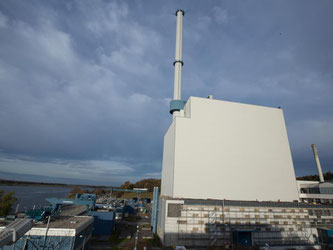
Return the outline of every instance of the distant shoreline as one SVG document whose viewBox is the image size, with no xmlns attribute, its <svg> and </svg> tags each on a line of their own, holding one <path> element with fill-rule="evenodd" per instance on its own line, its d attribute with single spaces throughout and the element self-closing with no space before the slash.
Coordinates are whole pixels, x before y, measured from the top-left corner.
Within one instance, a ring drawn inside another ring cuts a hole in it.
<svg viewBox="0 0 333 250">
<path fill-rule="evenodd" d="M 106 186 L 82 185 L 78 184 L 71 184 L 53 183 L 35 182 L 24 181 L 20 181 L 8 180 L 0 179 L 0 187 L 3 186 L 49 186 L 66 187 L 71 188 L 75 187 L 79 187 L 98 188 L 110 188 Z"/>
</svg>

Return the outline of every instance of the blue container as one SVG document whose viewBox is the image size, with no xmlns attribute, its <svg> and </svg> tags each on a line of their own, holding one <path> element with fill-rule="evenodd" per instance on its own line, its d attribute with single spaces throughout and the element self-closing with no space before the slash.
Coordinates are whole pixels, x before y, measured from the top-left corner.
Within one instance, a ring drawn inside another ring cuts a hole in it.
<svg viewBox="0 0 333 250">
<path fill-rule="evenodd" d="M 103 212 L 93 211 L 89 211 L 88 214 L 89 216 L 93 216 L 94 218 L 92 235 L 111 235 L 115 225 L 115 213 L 113 212 Z"/>
</svg>

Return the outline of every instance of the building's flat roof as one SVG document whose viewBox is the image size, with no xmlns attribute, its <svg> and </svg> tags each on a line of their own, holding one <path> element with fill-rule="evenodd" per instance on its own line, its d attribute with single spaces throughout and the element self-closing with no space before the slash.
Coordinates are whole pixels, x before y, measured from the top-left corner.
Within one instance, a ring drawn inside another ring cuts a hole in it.
<svg viewBox="0 0 333 250">
<path fill-rule="evenodd" d="M 319 181 L 315 181 L 301 180 L 297 180 L 295 181 L 299 184 L 316 184 L 321 183 Z"/>
<path fill-rule="evenodd" d="M 302 189 L 303 188 L 333 188 L 333 183 L 329 182 L 320 183 L 318 182 L 316 183 L 300 183 Z"/>
<path fill-rule="evenodd" d="M 240 102 L 231 101 L 227 100 L 223 100 L 211 98 L 205 97 L 191 96 L 187 99 L 189 100 L 190 98 L 195 99 L 203 99 L 209 101 L 216 101 L 228 103 L 233 104 L 239 104 L 249 106 L 264 108 L 273 109 L 283 109 L 280 107 L 274 107 L 261 105 L 257 104 L 253 104 Z"/>
<path fill-rule="evenodd" d="M 92 217 L 88 216 L 61 216 L 61 217 L 55 220 L 53 220 L 51 219 L 49 226 L 49 228 L 61 228 L 72 229 L 76 229 L 82 225 L 82 224 L 86 224 L 87 222 L 91 221 Z M 42 228 L 46 228 L 47 224 L 36 224 L 34 227 Z"/>
<path fill-rule="evenodd" d="M 60 218 L 50 222 L 48 230 L 47 228 L 46 230 L 47 224 L 36 224 L 32 229 L 25 234 L 27 235 L 45 235 L 47 229 L 47 235 L 50 236 L 71 236 L 71 237 L 76 235 L 93 223 L 93 217 L 89 216 L 70 216 L 66 217 L 60 217 Z"/>
<path fill-rule="evenodd" d="M 46 231 L 47 224 L 36 224 L 24 235 L 27 235 L 44 236 L 46 232 L 47 231 L 47 236 L 62 236 L 71 237 L 75 236 L 81 232 L 93 223 L 93 217 L 91 216 L 63 216 L 59 218 L 50 222 L 48 230 L 47 229 Z M 5 228 L 5 225 L 3 222 L 4 225 L 0 225 L 0 230 Z"/>
</svg>

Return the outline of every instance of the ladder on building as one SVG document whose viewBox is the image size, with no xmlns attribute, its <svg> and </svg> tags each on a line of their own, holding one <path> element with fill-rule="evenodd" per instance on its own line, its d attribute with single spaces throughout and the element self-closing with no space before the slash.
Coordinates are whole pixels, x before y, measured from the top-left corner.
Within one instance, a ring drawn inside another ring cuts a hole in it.
<svg viewBox="0 0 333 250">
<path fill-rule="evenodd" d="M 209 211 L 208 214 L 208 231 L 210 238 L 210 247 L 214 246 L 217 242 L 218 238 L 220 234 L 220 228 L 217 227 L 217 221 L 219 218 L 218 214 L 219 208 L 221 206 L 215 205 L 213 209 L 213 211 Z"/>
</svg>

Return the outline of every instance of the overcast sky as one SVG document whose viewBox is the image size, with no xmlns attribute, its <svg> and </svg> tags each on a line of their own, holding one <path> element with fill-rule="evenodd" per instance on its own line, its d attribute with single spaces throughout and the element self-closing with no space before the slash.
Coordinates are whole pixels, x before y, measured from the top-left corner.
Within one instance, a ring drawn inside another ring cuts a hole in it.
<svg viewBox="0 0 333 250">
<path fill-rule="evenodd" d="M 176 20 L 174 14 L 177 9 L 189 10 L 184 17 L 183 52 L 184 67 L 183 71 L 182 96 L 185 101 L 190 96 L 207 97 L 210 93 L 217 99 L 282 108 L 284 112 L 296 175 L 317 174 L 310 144 L 317 144 L 323 171 L 333 171 L 333 13 L 333 0 L 307 1 L 303 0 L 265 1 L 88 1 L 20 1 L 0 1 L 0 176 L 7 179 L 117 185 L 127 180 L 134 181 L 144 178 L 160 178 L 162 163 L 163 137 L 171 121 L 171 116 L 168 112 L 170 99 L 173 94 L 173 68 Z"/>
</svg>

